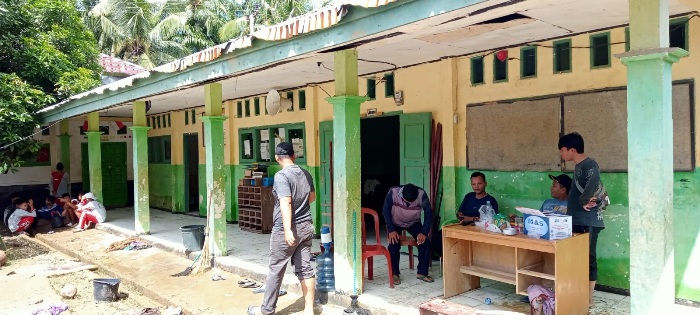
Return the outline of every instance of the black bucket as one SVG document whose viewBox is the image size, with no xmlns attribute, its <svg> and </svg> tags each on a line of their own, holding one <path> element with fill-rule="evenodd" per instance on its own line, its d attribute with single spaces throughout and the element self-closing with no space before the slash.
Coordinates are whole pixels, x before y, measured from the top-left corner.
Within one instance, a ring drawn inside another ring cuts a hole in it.
<svg viewBox="0 0 700 315">
<path fill-rule="evenodd" d="M 51 217 L 51 224 L 52 228 L 60 228 L 64 226 L 64 219 L 62 216 L 58 215 Z"/>
<path fill-rule="evenodd" d="M 119 287 L 120 279 L 108 278 L 99 278 L 97 279 L 93 279 L 94 293 L 94 299 L 97 301 L 116 301 L 118 298 L 118 291 Z"/>
<path fill-rule="evenodd" d="M 182 226 L 181 229 L 184 247 L 190 252 L 201 251 L 204 245 L 204 233 L 205 225 L 188 225 L 186 226 Z"/>
</svg>

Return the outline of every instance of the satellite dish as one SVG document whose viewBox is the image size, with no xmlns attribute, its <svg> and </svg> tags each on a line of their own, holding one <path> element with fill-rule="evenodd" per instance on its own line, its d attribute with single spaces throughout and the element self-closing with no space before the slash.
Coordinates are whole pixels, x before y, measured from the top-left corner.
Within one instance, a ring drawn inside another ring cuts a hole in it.
<svg viewBox="0 0 700 315">
<path fill-rule="evenodd" d="M 266 101 L 266 106 L 267 112 L 269 116 L 274 116 L 280 112 L 291 108 L 293 104 L 291 100 L 281 97 L 277 91 L 273 89 L 267 94 Z"/>
</svg>

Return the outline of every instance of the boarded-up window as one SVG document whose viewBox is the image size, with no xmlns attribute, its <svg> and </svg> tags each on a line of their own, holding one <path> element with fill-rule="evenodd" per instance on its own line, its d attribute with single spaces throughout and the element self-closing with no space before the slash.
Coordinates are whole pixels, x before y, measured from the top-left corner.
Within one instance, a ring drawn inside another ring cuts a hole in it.
<svg viewBox="0 0 700 315">
<path fill-rule="evenodd" d="M 623 88 L 615 90 L 596 91 L 535 100 L 467 105 L 467 154 L 468 168 L 473 169 L 513 171 L 517 170 L 532 171 L 557 171 L 562 169 L 561 162 L 556 145 L 561 133 L 578 132 L 585 138 L 585 153 L 596 160 L 603 171 L 611 172 L 620 171 L 627 171 L 627 91 Z M 691 83 L 675 83 L 673 87 L 673 127 L 674 169 L 678 171 L 690 171 L 694 170 L 692 131 L 692 93 L 693 87 Z M 563 171 L 572 171 L 574 164 L 568 163 L 563 166 Z"/>
<path fill-rule="evenodd" d="M 596 92 L 574 95 L 564 97 L 564 129 L 566 133 L 576 131 L 584 137 L 586 154 L 596 159 L 602 171 L 627 171 L 628 146 L 627 139 L 627 93 L 626 89 L 612 91 Z M 673 104 L 674 170 L 693 170 L 692 156 L 691 111 L 691 85 L 687 83 L 673 84 Z M 573 170 L 573 164 L 567 162 L 565 170 Z"/>
<path fill-rule="evenodd" d="M 554 171 L 560 169 L 560 160 L 558 151 L 556 147 L 560 132 L 560 120 L 561 114 L 560 97 L 509 103 L 497 103 L 467 107 L 467 129 L 468 165 L 469 169 L 513 171 L 517 170 Z"/>
</svg>

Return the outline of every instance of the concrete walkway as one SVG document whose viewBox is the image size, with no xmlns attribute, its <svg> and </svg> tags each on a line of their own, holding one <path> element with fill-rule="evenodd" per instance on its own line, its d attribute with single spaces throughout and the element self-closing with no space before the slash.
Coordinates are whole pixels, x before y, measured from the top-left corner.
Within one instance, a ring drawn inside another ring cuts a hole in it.
<svg viewBox="0 0 700 315">
<path fill-rule="evenodd" d="M 435 261 L 430 272 L 436 281 L 428 284 L 415 279 L 414 274 L 408 267 L 408 256 L 403 256 L 401 259 L 402 283 L 391 290 L 388 285 L 387 267 L 385 259 L 379 257 L 375 259 L 375 280 L 365 280 L 365 289 L 359 300 L 362 306 L 372 310 L 373 314 L 417 314 L 419 304 L 443 295 L 442 279 L 439 264 Z M 229 224 L 227 232 L 229 252 L 229 256 L 217 258 L 217 263 L 222 269 L 263 282 L 267 271 L 267 265 L 269 242 L 269 236 L 242 231 L 237 225 Z M 482 288 L 470 291 L 449 300 L 484 311 L 506 311 L 529 315 L 529 305 L 520 301 L 521 297 L 515 293 L 515 286 L 482 279 Z M 158 247 L 185 257 L 180 227 L 185 225 L 196 224 L 204 225 L 206 219 L 153 209 L 151 213 L 152 234 L 143 237 L 155 243 Z M 629 314 L 629 297 L 597 291 L 594 294 L 595 304 L 591 309 L 591 314 L 598 315 L 612 314 L 619 315 Z M 123 208 L 108 211 L 108 222 L 99 225 L 98 229 L 126 237 L 134 234 L 133 208 Z M 300 294 L 300 288 L 296 279 L 288 268 L 283 287 L 291 292 Z M 349 298 L 333 295 L 330 300 L 338 305 L 348 306 Z M 314 240 L 313 251 L 318 251 L 318 240 Z M 485 304 L 486 297 L 491 299 L 491 304 Z M 194 253 L 189 253 L 190 258 L 194 258 Z M 385 237 L 381 243 L 387 244 Z"/>
</svg>

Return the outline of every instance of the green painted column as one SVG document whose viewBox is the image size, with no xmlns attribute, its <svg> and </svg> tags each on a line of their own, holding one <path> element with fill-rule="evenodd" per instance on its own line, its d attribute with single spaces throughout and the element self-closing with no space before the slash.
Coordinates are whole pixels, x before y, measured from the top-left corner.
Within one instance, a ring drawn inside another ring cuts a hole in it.
<svg viewBox="0 0 700 315">
<path fill-rule="evenodd" d="M 87 113 L 88 127 L 88 131 L 85 132 L 88 140 L 89 169 L 90 173 L 90 190 L 95 195 L 98 200 L 103 201 L 102 186 L 102 176 L 101 153 L 101 133 L 99 130 L 99 112 Z"/>
<path fill-rule="evenodd" d="M 227 170 L 224 161 L 224 122 L 228 117 L 221 116 L 222 110 L 222 89 L 221 84 L 213 83 L 205 86 L 205 112 L 206 116 L 201 117 L 204 127 L 204 142 L 206 157 L 206 183 L 207 191 L 206 195 L 208 211 L 207 221 L 209 226 L 209 247 L 214 256 L 227 255 L 226 210 L 226 174 Z"/>
<path fill-rule="evenodd" d="M 629 4 L 630 10 L 630 51 L 619 56 L 627 67 L 628 88 L 627 93 L 628 133 L 628 178 L 630 241 L 630 273 L 631 315 L 667 313 L 675 301 L 673 222 L 673 132 L 672 109 L 672 76 L 671 65 L 688 52 L 675 48 L 668 48 L 668 0 L 631 0 Z"/>
<path fill-rule="evenodd" d="M 361 160 L 360 127 L 360 105 L 368 98 L 358 96 L 357 57 L 357 51 L 354 49 L 335 52 L 335 82 L 336 96 L 326 100 L 333 105 L 333 129 L 334 133 L 333 144 L 333 215 L 334 261 L 336 291 L 342 294 L 361 294 L 363 277 L 362 267 L 361 236 L 362 217 L 361 212 Z"/>
<path fill-rule="evenodd" d="M 146 106 L 145 101 L 137 101 L 133 103 L 133 126 L 131 127 L 133 144 L 132 148 L 134 180 L 134 204 L 135 232 L 138 234 L 150 234 L 150 216 L 149 187 L 148 142 L 148 130 L 151 128 L 147 126 L 146 117 Z"/>
</svg>

